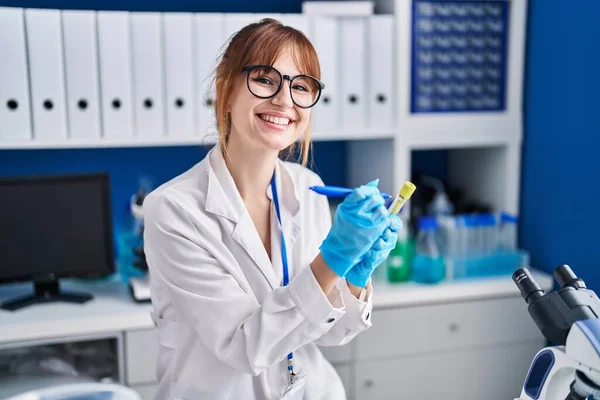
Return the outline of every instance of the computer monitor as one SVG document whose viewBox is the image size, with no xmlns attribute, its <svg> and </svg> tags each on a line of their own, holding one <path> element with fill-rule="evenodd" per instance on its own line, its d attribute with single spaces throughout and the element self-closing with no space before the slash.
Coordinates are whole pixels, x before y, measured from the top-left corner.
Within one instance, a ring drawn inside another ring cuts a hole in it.
<svg viewBox="0 0 600 400">
<path fill-rule="evenodd" d="M 2 309 L 13 311 L 35 303 L 58 301 L 83 303 L 93 298 L 90 294 L 60 292 L 58 279 L 69 277 L 87 278 L 110 275 L 115 270 L 109 182 L 109 176 L 104 173 L 17 177 L 0 178 L 0 283 L 33 281 L 34 294 L 5 302 L 1 305 Z"/>
</svg>

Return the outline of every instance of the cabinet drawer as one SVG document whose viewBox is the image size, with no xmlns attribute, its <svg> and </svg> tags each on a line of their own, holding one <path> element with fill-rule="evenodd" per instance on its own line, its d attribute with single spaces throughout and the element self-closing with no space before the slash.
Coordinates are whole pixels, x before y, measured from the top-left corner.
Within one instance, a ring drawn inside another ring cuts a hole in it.
<svg viewBox="0 0 600 400">
<path fill-rule="evenodd" d="M 356 359 L 361 360 L 410 354 L 440 350 L 492 344 L 504 344 L 544 338 L 528 313 L 526 304 L 521 297 L 513 297 L 458 303 L 440 304 L 402 308 L 374 310 L 372 318 L 373 326 L 355 339 L 356 351 Z"/>
<path fill-rule="evenodd" d="M 136 385 L 156 382 L 156 369 L 158 357 L 159 343 L 156 331 L 153 329 L 148 330 L 130 331 L 125 332 L 125 361 L 126 379 L 127 385 Z"/>
<path fill-rule="evenodd" d="M 414 355 L 396 359 L 362 362 L 355 365 L 355 400 L 390 400 L 407 399 L 430 400 L 457 400 L 474 399 L 497 400 L 515 399 L 519 396 L 530 365 L 537 352 L 543 347 L 543 341 L 532 341 L 524 343 L 486 348 Z"/>
<path fill-rule="evenodd" d="M 324 346 L 319 348 L 326 359 L 330 361 L 333 364 L 346 363 L 350 362 L 351 358 L 351 348 L 354 343 L 351 342 L 343 346 Z"/>
</svg>

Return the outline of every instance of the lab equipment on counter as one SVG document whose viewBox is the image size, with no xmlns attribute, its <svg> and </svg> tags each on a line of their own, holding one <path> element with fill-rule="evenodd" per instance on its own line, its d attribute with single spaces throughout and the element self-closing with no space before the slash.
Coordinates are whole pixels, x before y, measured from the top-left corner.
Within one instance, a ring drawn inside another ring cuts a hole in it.
<svg viewBox="0 0 600 400">
<path fill-rule="evenodd" d="M 2 309 L 13 311 L 33 304 L 59 301 L 83 303 L 93 298 L 89 293 L 73 293 L 60 291 L 59 279 L 69 277 L 84 278 L 105 277 L 114 273 L 113 238 L 109 178 L 105 173 L 85 174 L 36 176 L 4 178 L 0 181 L 0 282 L 33 281 L 34 294 L 2 303 Z"/>
<path fill-rule="evenodd" d="M 432 217 L 424 217 L 419 220 L 419 230 L 416 242 L 416 252 L 413 264 L 412 278 L 415 282 L 422 283 L 437 283 L 443 281 L 446 277 L 446 269 L 440 249 L 437 232 L 438 227 L 437 220 Z"/>
<path fill-rule="evenodd" d="M 125 214 L 122 218 L 118 226 L 117 232 L 118 254 L 117 261 L 119 273 L 123 282 L 129 282 L 131 277 L 138 277 L 142 278 L 146 275 L 148 268 L 143 247 L 144 218 L 143 211 L 143 203 L 145 198 L 152 189 L 152 181 L 148 178 L 142 178 L 135 193 L 130 197 Z"/>
<path fill-rule="evenodd" d="M 438 217 L 439 231 L 442 253 L 447 267 L 447 279 L 457 279 L 511 274 L 515 269 L 528 266 L 529 256 L 527 252 L 516 248 L 516 231 L 517 217 L 505 212 L 500 214 L 486 213 Z M 508 240 L 511 245 L 506 245 Z M 510 239 L 504 239 L 505 235 Z"/>
<path fill-rule="evenodd" d="M 546 339 L 554 344 L 539 351 L 532 362 L 524 382 L 520 397 L 514 400 L 584 400 L 589 398 L 600 399 L 600 316 L 600 301 L 595 292 L 587 288 L 583 280 L 575 275 L 568 265 L 561 265 L 555 269 L 554 276 L 561 288 L 546 294 L 526 268 L 516 270 L 512 277 L 528 306 L 528 312 Z"/>
<path fill-rule="evenodd" d="M 341 198 L 346 196 L 351 193 L 354 189 L 350 188 L 335 186 L 312 186 L 308 188 L 319 194 L 324 195 L 331 198 Z M 382 197 L 386 200 L 391 198 L 391 195 L 384 193 L 380 193 Z"/>
<path fill-rule="evenodd" d="M 428 215 L 433 216 L 451 215 L 454 211 L 454 207 L 445 191 L 443 183 L 439 180 L 435 178 L 428 176 L 422 176 L 422 183 L 427 185 L 435 189 L 435 194 L 432 200 L 428 206 Z"/>
</svg>

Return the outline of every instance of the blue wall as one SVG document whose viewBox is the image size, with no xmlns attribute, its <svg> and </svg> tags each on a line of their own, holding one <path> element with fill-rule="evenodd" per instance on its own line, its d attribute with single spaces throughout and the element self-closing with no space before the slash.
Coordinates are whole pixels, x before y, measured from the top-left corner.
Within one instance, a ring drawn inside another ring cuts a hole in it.
<svg viewBox="0 0 600 400">
<path fill-rule="evenodd" d="M 258 0 L 254 1 L 240 0 L 213 0 L 209 1 L 175 0 L 166 1 L 162 0 L 88 0 L 84 2 L 79 0 L 2 0 L 0 5 L 5 6 L 32 8 L 76 9 L 97 10 L 109 10 L 183 12 L 246 12 L 269 13 L 300 13 L 302 0 Z"/>
<path fill-rule="evenodd" d="M 521 211 L 521 245 L 531 251 L 533 266 L 552 272 L 558 264 L 567 263 L 593 290 L 600 290 L 600 272 L 597 249 L 598 241 L 600 189 L 598 175 L 600 168 L 598 151 L 600 147 L 600 102 L 597 97 L 600 92 L 600 56 L 599 51 L 600 25 L 597 18 L 600 12 L 600 3 L 596 0 L 530 0 L 528 32 L 525 115 L 525 135 L 523 161 Z"/>
<path fill-rule="evenodd" d="M 115 222 L 120 222 L 124 216 L 131 195 L 136 191 L 140 178 L 151 178 L 156 186 L 185 171 L 204 157 L 209 148 L 197 146 L 182 147 L 117 148 L 97 149 L 44 150 L 8 150 L 0 151 L 0 176 L 39 174 L 52 174 L 105 171 L 110 174 L 112 198 Z M 314 145 L 314 162 L 311 168 L 317 172 L 328 185 L 345 185 L 344 171 L 346 151 L 344 142 L 321 142 Z"/>
</svg>

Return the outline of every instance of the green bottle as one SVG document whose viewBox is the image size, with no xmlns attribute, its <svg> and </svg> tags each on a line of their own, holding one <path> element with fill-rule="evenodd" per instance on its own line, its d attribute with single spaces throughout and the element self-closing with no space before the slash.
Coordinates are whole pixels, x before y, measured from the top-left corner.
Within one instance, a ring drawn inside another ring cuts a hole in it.
<svg viewBox="0 0 600 400">
<path fill-rule="evenodd" d="M 414 257 L 414 240 L 410 237 L 408 228 L 409 224 L 406 221 L 398 234 L 397 244 L 390 254 L 387 259 L 387 267 L 388 281 L 392 283 L 405 282 L 409 281 L 411 278 L 412 261 Z"/>
</svg>

